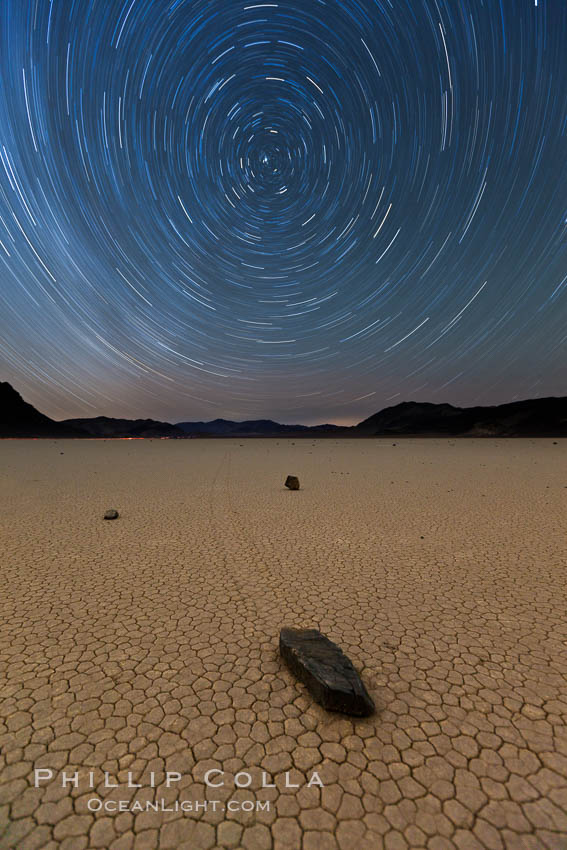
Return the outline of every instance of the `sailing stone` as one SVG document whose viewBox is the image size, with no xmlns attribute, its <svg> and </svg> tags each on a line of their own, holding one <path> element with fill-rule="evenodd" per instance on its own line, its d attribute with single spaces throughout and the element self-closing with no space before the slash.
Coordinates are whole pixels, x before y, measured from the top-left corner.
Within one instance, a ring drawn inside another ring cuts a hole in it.
<svg viewBox="0 0 567 850">
<path fill-rule="evenodd" d="M 328 710 L 358 716 L 368 716 L 375 711 L 375 705 L 351 662 L 338 646 L 317 630 L 299 630 L 285 627 L 280 630 L 280 654 L 293 674 L 304 683 L 315 700 Z"/>
</svg>

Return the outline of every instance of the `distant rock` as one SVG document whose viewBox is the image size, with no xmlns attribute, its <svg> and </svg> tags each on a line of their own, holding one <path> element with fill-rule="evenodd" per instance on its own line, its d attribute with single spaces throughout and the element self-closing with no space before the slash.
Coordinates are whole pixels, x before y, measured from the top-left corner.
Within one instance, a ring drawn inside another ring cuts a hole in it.
<svg viewBox="0 0 567 850">
<path fill-rule="evenodd" d="M 294 476 L 288 475 L 285 482 L 285 487 L 291 490 L 299 490 L 300 486 L 298 477 Z"/>
<path fill-rule="evenodd" d="M 299 630 L 291 628 L 281 628 L 279 644 L 280 654 L 293 674 L 304 683 L 316 701 L 326 709 L 356 716 L 368 716 L 375 711 L 374 703 L 351 662 L 338 646 L 317 630 Z"/>
<path fill-rule="evenodd" d="M 118 518 L 119 514 L 117 510 L 113 509 L 110 509 L 105 512 L 104 517 L 105 520 L 114 520 Z"/>
</svg>

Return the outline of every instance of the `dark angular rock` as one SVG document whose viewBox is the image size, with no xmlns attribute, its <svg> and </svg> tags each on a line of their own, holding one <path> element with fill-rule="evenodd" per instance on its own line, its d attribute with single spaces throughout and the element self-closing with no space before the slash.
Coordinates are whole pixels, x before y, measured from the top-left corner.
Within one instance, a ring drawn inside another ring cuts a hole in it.
<svg viewBox="0 0 567 850">
<path fill-rule="evenodd" d="M 295 476 L 288 475 L 285 482 L 286 487 L 291 490 L 300 490 L 299 479 Z"/>
<path fill-rule="evenodd" d="M 293 674 L 304 683 L 316 701 L 328 710 L 359 716 L 368 716 L 375 711 L 374 703 L 351 662 L 338 646 L 317 630 L 299 630 L 291 628 L 283 628 L 280 632 L 280 654 Z"/>
<path fill-rule="evenodd" d="M 105 520 L 112 520 L 116 519 L 120 516 L 119 515 L 118 511 L 114 509 L 110 509 L 105 512 L 104 517 Z"/>
</svg>

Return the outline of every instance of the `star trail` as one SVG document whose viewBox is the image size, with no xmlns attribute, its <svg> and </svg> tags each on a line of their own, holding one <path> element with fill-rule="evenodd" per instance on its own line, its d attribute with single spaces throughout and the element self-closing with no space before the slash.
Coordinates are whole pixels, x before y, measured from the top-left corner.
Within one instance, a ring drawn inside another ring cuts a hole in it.
<svg viewBox="0 0 567 850">
<path fill-rule="evenodd" d="M 3 0 L 0 9 L 0 264 L 2 373 L 29 401 L 54 418 L 97 415 L 150 416 L 164 420 L 271 417 L 286 422 L 353 422 L 402 400 L 487 404 L 566 393 L 567 276 L 567 5 L 560 0 L 294 0 L 266 3 L 222 0 Z"/>
</svg>

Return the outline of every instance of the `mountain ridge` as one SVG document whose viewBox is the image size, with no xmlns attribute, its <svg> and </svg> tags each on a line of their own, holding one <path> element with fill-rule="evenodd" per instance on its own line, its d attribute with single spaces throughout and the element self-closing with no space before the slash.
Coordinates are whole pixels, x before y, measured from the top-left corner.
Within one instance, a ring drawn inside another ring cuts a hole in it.
<svg viewBox="0 0 567 850">
<path fill-rule="evenodd" d="M 116 438 L 135 437 L 142 438 L 165 437 L 183 437 L 184 433 L 180 428 L 169 423 L 151 419 L 140 419 L 132 420 L 102 416 L 91 418 L 80 418 L 63 420 L 65 424 L 84 432 L 91 437 Z"/>
<path fill-rule="evenodd" d="M 511 436 L 567 436 L 567 397 L 548 397 L 540 399 L 531 399 L 490 406 L 479 406 L 463 408 L 444 403 L 438 405 L 430 402 L 404 402 L 374 414 L 353 428 L 360 433 L 369 436 L 381 435 L 454 436 Z"/>
<path fill-rule="evenodd" d="M 55 437 L 59 438 L 80 437 L 80 432 L 63 423 L 59 423 L 36 410 L 32 405 L 24 401 L 20 394 L 7 382 L 0 382 L 0 437 Z"/>
<path fill-rule="evenodd" d="M 552 397 L 522 400 L 499 405 L 464 408 L 445 403 L 406 401 L 379 411 L 354 426 L 338 426 L 329 423 L 315 426 L 282 424 L 270 419 L 247 420 L 240 422 L 219 418 L 208 422 L 181 422 L 174 424 L 151 419 L 127 419 L 102 416 L 87 418 L 75 418 L 58 421 L 51 419 L 26 402 L 8 382 L 0 382 L 0 437 L 56 438 L 148 438 L 227 437 L 346 437 L 402 437 L 406 436 L 443 437 L 567 437 L 567 397 Z"/>
</svg>

